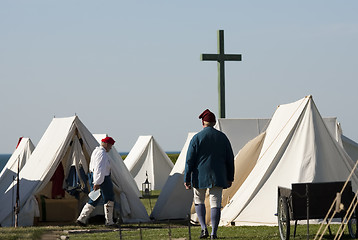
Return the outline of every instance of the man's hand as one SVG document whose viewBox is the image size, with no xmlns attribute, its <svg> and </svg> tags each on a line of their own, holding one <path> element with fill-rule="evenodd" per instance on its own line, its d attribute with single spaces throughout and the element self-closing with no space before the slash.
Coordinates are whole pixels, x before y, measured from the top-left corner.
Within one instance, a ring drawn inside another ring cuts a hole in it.
<svg viewBox="0 0 358 240">
<path fill-rule="evenodd" d="M 187 190 L 191 189 L 191 183 L 189 182 L 185 182 L 184 185 Z"/>
<path fill-rule="evenodd" d="M 100 185 L 94 185 L 93 188 L 94 191 L 98 190 L 99 188 L 100 190 Z"/>
</svg>

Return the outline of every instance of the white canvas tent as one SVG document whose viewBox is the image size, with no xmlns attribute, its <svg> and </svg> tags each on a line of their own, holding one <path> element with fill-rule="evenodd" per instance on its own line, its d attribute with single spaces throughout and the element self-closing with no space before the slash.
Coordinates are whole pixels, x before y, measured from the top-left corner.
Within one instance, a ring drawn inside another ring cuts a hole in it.
<svg viewBox="0 0 358 240">
<path fill-rule="evenodd" d="M 135 180 L 139 189 L 142 190 L 142 184 L 146 181 L 146 177 L 148 177 L 148 180 L 151 185 L 152 190 L 161 190 L 165 183 L 174 165 L 167 155 L 162 149 L 153 136 L 139 136 L 135 144 L 129 153 L 124 161 L 125 164 Z"/>
<path fill-rule="evenodd" d="M 215 128 L 224 132 L 228 137 L 232 145 L 235 152 L 235 179 L 231 187 L 223 191 L 222 206 L 224 207 L 230 201 L 252 170 L 255 165 L 262 147 L 266 135 L 265 131 L 271 119 L 218 119 Z M 342 131 L 336 117 L 331 117 L 329 118 L 324 118 L 324 123 L 334 139 L 341 145 L 343 143 L 344 148 L 352 159 L 358 159 L 358 144 L 342 135 Z M 210 208 L 208 200 L 206 198 L 207 210 L 207 216 L 206 221 L 210 224 Z M 194 210 L 192 207 L 192 221 L 196 219 Z M 248 140 L 250 136 L 257 136 L 249 141 Z"/>
<path fill-rule="evenodd" d="M 126 182 L 130 188 L 134 190 L 137 194 L 138 197 L 141 197 L 141 194 L 133 177 L 127 168 L 121 156 L 115 146 L 112 146 L 112 150 L 108 153 L 111 158 L 115 160 L 112 160 L 117 163 L 120 170 L 121 171 L 119 175 L 120 175 L 121 178 L 125 178 L 125 180 L 118 180 L 121 182 Z M 107 134 L 93 134 L 93 135 L 100 144 L 101 142 L 101 140 L 106 137 L 107 137 Z"/>
<path fill-rule="evenodd" d="M 239 154 L 235 154 L 235 179 L 231 187 L 223 191 L 223 197 L 222 206 L 224 207 L 231 199 L 246 178 L 248 176 L 255 165 L 262 147 L 263 141 L 266 135 L 265 131 L 271 119 L 218 119 L 218 123 L 215 127 L 219 130 L 224 131 L 229 138 L 233 146 L 239 146 L 240 149 Z M 335 117 L 324 118 L 324 123 L 334 139 L 339 143 L 345 145 L 349 143 L 352 154 L 358 155 L 358 145 L 351 140 L 343 136 L 340 126 Z M 245 145 L 241 137 L 250 133 L 247 129 L 251 129 L 251 135 L 252 137 L 255 133 L 260 133 L 260 135 L 251 140 Z M 260 121 L 266 127 L 260 128 L 258 124 Z M 349 152 L 349 154 L 353 160 L 352 155 Z M 257 126 L 256 130 L 255 132 L 255 126 Z"/>
<path fill-rule="evenodd" d="M 290 104 L 280 105 L 277 109 L 265 133 L 266 135 L 256 163 L 251 172 L 227 205 L 222 209 L 221 225 L 227 225 L 233 222 L 237 225 L 277 225 L 277 219 L 275 216 L 277 204 L 277 190 L 278 186 L 290 188 L 292 183 L 315 182 L 345 181 L 352 169 L 355 161 L 351 159 L 338 140 L 334 138 L 325 124 L 317 109 L 311 96 L 309 96 Z M 354 191 L 357 189 L 358 181 L 356 173 L 352 179 L 352 184 Z"/>
<path fill-rule="evenodd" d="M 160 194 L 154 207 L 150 217 L 156 220 L 177 219 L 185 219 L 190 212 L 191 207 L 193 198 L 193 192 L 186 190 L 183 184 L 184 176 L 184 172 L 186 159 L 186 155 L 188 148 L 190 142 L 192 137 L 197 133 L 193 132 L 188 134 L 186 141 L 170 174 Z"/>
<path fill-rule="evenodd" d="M 0 192 L 4 192 L 9 186 L 13 181 L 13 179 L 17 177 L 18 167 L 19 167 L 20 172 L 26 162 L 29 158 L 35 147 L 30 138 L 22 137 L 15 150 L 0 173 Z"/>
<path fill-rule="evenodd" d="M 3 175 L 6 170 L 6 169 L 12 171 L 17 172 L 18 166 L 19 163 L 19 169 L 21 170 L 25 164 L 27 160 L 28 159 L 35 148 L 35 147 L 30 138 L 22 137 L 19 142 L 15 150 L 0 173 L 0 180 Z"/>
<path fill-rule="evenodd" d="M 81 168 L 86 172 L 88 171 L 89 159 L 93 149 L 99 144 L 96 140 L 79 119 L 77 116 L 66 118 L 54 118 L 27 162 L 21 171 L 19 182 L 20 190 L 20 207 L 19 226 L 25 226 L 32 225 L 34 216 L 38 216 L 39 210 L 39 203 L 43 205 L 43 199 L 41 195 L 49 197 L 52 185 L 51 179 L 57 169 L 62 163 L 64 171 L 65 179 L 69 176 L 69 168 L 75 167 L 78 176 Z M 116 163 L 111 160 L 111 170 L 115 193 L 115 202 L 119 204 L 120 208 L 118 209 L 124 222 L 129 222 L 148 221 L 149 217 L 145 209 L 134 190 L 126 187 L 127 183 L 118 181 L 120 171 Z M 83 205 L 88 199 L 87 194 L 81 193 L 79 199 L 73 197 L 66 193 L 65 197 L 61 199 L 44 199 L 45 204 L 52 204 L 52 210 L 58 213 L 53 216 L 54 220 L 61 219 L 62 214 L 73 214 L 78 215 Z M 0 200 L 2 203 L 0 210 L 0 224 L 3 226 L 10 226 L 12 217 L 12 206 L 13 190 L 18 185 L 14 182 L 10 187 L 0 194 Z M 81 187 L 89 186 L 81 179 Z M 66 205 L 68 210 L 63 210 Z M 47 213 L 51 209 L 46 209 Z"/>
</svg>

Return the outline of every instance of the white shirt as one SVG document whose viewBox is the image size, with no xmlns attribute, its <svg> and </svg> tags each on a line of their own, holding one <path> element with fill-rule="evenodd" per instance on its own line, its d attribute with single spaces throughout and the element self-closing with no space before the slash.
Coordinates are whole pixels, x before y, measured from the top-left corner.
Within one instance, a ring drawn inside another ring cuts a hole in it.
<svg viewBox="0 0 358 240">
<path fill-rule="evenodd" d="M 89 170 L 94 173 L 93 174 L 93 184 L 96 185 L 100 185 L 104 182 L 104 177 L 110 175 L 110 162 L 109 157 L 104 147 L 98 145 L 92 153 L 91 158 Z"/>
</svg>

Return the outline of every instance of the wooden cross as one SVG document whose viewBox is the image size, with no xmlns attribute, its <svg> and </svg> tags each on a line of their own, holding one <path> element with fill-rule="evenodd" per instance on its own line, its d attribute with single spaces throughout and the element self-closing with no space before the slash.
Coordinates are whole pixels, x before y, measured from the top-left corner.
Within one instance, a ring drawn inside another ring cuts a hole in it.
<svg viewBox="0 0 358 240">
<path fill-rule="evenodd" d="M 218 82 L 219 104 L 219 117 L 221 118 L 225 118 L 225 61 L 241 61 L 241 55 L 239 54 L 225 54 L 224 51 L 224 31 L 222 30 L 218 30 L 218 54 L 201 54 L 201 61 L 217 61 L 218 63 Z"/>
</svg>

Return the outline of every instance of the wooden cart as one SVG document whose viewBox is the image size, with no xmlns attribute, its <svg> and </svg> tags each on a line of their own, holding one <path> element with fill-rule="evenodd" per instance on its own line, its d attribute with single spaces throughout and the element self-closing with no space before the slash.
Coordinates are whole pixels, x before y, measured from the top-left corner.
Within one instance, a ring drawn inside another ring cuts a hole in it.
<svg viewBox="0 0 358 240">
<path fill-rule="evenodd" d="M 295 220 L 294 237 L 296 233 L 297 221 L 300 220 L 307 220 L 307 236 L 309 236 L 309 219 L 324 219 L 337 195 L 344 186 L 345 182 L 326 182 L 322 183 L 300 183 L 292 184 L 292 189 L 278 187 L 278 203 L 277 210 L 278 224 L 281 240 L 289 240 L 290 234 L 290 224 L 291 220 Z M 335 214 L 335 218 L 343 218 L 354 197 L 352 190 L 351 182 L 348 183 L 341 196 L 341 203 L 344 205 L 343 210 Z M 348 224 L 349 232 L 352 238 L 357 238 L 357 216 L 354 212 Z"/>
</svg>

